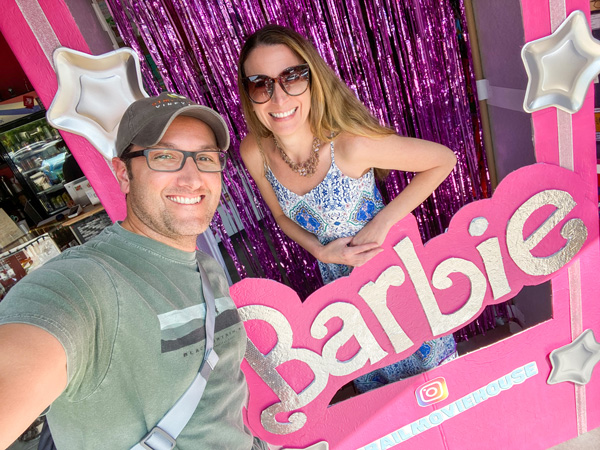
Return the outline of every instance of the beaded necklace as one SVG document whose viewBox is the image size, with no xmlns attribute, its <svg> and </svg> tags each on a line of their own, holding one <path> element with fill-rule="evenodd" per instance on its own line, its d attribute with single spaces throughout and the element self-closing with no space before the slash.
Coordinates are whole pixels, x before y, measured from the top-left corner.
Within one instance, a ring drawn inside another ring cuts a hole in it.
<svg viewBox="0 0 600 450">
<path fill-rule="evenodd" d="M 321 143 L 317 136 L 313 138 L 312 150 L 309 158 L 305 161 L 299 164 L 292 161 L 280 146 L 274 135 L 273 137 L 275 146 L 279 152 L 284 162 L 295 172 L 305 177 L 310 177 L 315 173 L 317 165 L 318 165 L 319 157 L 318 151 Z"/>
</svg>

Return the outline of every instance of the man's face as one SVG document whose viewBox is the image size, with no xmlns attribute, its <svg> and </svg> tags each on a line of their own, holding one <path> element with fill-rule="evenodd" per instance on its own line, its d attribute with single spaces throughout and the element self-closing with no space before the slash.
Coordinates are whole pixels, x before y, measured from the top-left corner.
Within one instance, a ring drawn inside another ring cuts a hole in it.
<svg viewBox="0 0 600 450">
<path fill-rule="evenodd" d="M 205 231 L 211 221 L 219 201 L 221 190 L 221 174 L 200 172 L 192 158 L 187 158 L 183 168 L 176 172 L 161 172 L 150 170 L 144 156 L 132 158 L 130 176 L 127 172 L 124 162 L 117 158 L 113 159 L 114 168 L 122 190 L 127 196 L 127 217 L 122 225 L 129 230 L 186 251 L 194 251 L 197 235 Z M 189 151 L 197 151 L 217 148 L 216 139 L 209 126 L 197 119 L 180 115 L 173 121 L 156 148 L 168 148 Z M 132 151 L 142 150 L 141 146 L 133 146 Z"/>
</svg>

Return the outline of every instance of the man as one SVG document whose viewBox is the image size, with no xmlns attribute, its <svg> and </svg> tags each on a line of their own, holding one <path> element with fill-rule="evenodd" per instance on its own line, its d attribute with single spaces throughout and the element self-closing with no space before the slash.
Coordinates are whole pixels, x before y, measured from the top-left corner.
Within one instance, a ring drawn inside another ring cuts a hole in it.
<svg viewBox="0 0 600 450">
<path fill-rule="evenodd" d="M 47 418 L 58 449 L 129 449 L 147 434 L 184 393 L 200 369 L 205 349 L 205 307 L 196 257 L 208 275 L 216 301 L 215 351 L 220 356 L 193 416 L 176 441 L 178 449 L 251 449 L 254 440 L 242 422 L 242 406 L 246 398 L 246 384 L 239 366 L 245 351 L 246 337 L 221 267 L 211 258 L 195 251 L 196 236 L 206 230 L 216 209 L 221 191 L 221 172 L 225 166 L 229 135 L 223 119 L 214 111 L 173 94 L 164 94 L 135 102 L 126 110 L 119 127 L 113 168 L 127 203 L 127 219 L 110 227 L 89 243 L 69 250 L 22 279 L 0 304 L 0 449 L 9 445 L 30 423 L 50 405 Z"/>
</svg>

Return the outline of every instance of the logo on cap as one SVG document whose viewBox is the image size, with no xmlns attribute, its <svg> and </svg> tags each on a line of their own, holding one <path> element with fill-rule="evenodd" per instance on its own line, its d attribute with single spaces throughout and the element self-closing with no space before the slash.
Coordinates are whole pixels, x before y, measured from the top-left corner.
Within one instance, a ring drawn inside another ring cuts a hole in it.
<svg viewBox="0 0 600 450">
<path fill-rule="evenodd" d="M 183 96 L 171 93 L 166 93 L 166 96 L 170 98 L 159 99 L 151 104 L 156 108 L 181 104 L 182 105 L 189 105 L 193 103 L 190 100 Z"/>
</svg>

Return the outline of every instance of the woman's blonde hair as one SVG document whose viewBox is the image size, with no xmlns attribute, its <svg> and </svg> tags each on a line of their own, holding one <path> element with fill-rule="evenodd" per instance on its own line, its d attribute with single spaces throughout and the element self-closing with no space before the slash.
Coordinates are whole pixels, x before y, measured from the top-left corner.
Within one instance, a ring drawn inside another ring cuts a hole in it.
<svg viewBox="0 0 600 450">
<path fill-rule="evenodd" d="M 379 137 L 395 134 L 393 130 L 382 126 L 347 86 L 324 61 L 310 42 L 294 30 L 278 25 L 270 24 L 258 30 L 247 39 L 240 53 L 238 65 L 238 85 L 243 111 L 249 131 L 259 139 L 273 135 L 260 121 L 253 110 L 253 105 L 243 86 L 243 79 L 245 78 L 244 65 L 253 49 L 260 46 L 285 45 L 310 66 L 310 77 L 311 107 L 309 117 L 311 132 L 324 143 L 341 132 L 368 137 Z M 377 177 L 383 179 L 389 171 L 376 168 Z"/>
</svg>

